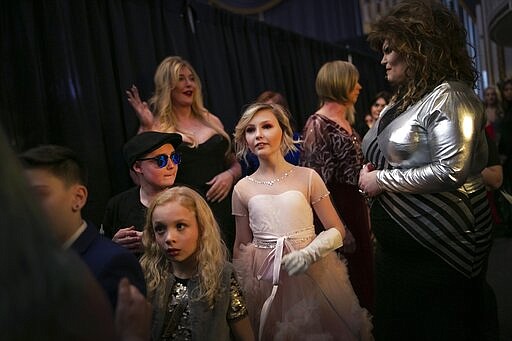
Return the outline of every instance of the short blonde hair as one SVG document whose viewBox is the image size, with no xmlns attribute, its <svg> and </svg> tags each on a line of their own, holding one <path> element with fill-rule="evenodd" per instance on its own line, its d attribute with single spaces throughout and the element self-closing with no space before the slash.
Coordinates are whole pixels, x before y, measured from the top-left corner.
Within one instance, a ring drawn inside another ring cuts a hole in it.
<svg viewBox="0 0 512 341">
<path fill-rule="evenodd" d="M 350 124 L 354 124 L 355 120 L 355 110 L 353 104 L 349 102 L 349 96 L 356 86 L 359 80 L 359 73 L 356 67 L 352 64 L 348 62 L 340 60 L 335 60 L 324 64 L 320 69 L 317 75 L 315 86 L 317 95 L 321 106 L 327 102 L 334 102 L 348 106 L 347 111 L 348 116 L 347 117 Z"/>
<path fill-rule="evenodd" d="M 157 290 L 165 281 L 169 277 L 172 266 L 164 252 L 156 242 L 154 228 L 152 224 L 152 218 L 155 208 L 170 202 L 176 202 L 194 213 L 198 223 L 199 231 L 198 249 L 195 256 L 197 262 L 199 281 L 198 291 L 191 294 L 191 298 L 195 300 L 205 299 L 212 308 L 220 286 L 222 271 L 225 263 L 228 259 L 228 251 L 222 239 L 219 227 L 209 206 L 200 194 L 190 188 L 182 186 L 177 186 L 164 191 L 155 198 L 150 205 L 147 212 L 143 236 L 143 241 L 145 252 L 141 259 L 141 264 L 146 278 L 148 293 L 148 298 L 152 298 Z"/>
<path fill-rule="evenodd" d="M 276 118 L 283 132 L 283 135 L 281 143 L 281 153 L 284 155 L 291 151 L 296 151 L 297 147 L 294 145 L 293 134 L 289 119 L 289 115 L 290 115 L 284 107 L 278 104 L 268 103 L 253 103 L 245 110 L 235 128 L 234 137 L 235 141 L 236 155 L 238 159 L 245 159 L 249 150 L 245 137 L 245 131 L 249 123 L 258 112 L 265 110 L 272 112 Z"/>
</svg>

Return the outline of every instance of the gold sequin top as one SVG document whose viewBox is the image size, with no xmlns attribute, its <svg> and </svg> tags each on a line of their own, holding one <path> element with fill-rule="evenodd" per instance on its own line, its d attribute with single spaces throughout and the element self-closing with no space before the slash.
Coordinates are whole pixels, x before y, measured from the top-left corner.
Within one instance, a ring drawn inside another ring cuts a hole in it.
<svg viewBox="0 0 512 341">
<path fill-rule="evenodd" d="M 178 340 L 185 341 L 192 340 L 192 336 L 191 309 L 187 286 L 188 280 L 176 278 L 176 281 L 172 287 L 168 301 L 163 331 L 161 336 L 161 340 Z M 230 300 L 226 317 L 226 321 L 235 321 L 243 318 L 247 316 L 247 308 L 238 282 L 233 272 L 230 279 Z"/>
<path fill-rule="evenodd" d="M 240 285 L 233 273 L 231 277 L 230 292 L 230 308 L 228 312 L 228 316 L 227 317 L 228 321 L 234 321 L 239 320 L 247 316 L 248 314 L 244 297 L 243 297 Z"/>
</svg>

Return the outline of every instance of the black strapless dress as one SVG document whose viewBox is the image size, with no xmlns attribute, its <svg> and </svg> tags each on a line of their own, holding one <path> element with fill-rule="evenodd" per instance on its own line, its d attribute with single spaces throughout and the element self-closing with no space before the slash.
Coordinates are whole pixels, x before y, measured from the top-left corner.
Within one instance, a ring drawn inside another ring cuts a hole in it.
<svg viewBox="0 0 512 341">
<path fill-rule="evenodd" d="M 228 147 L 228 141 L 220 135 L 216 134 L 203 143 L 194 148 L 184 143 L 178 147 L 178 151 L 182 154 L 182 161 L 179 168 L 175 182 L 177 185 L 183 184 L 193 188 L 205 197 L 206 193 L 210 187 L 207 183 L 215 176 L 228 168 L 226 162 L 225 153 Z M 227 197 L 220 202 L 208 202 L 220 226 L 223 239 L 231 253 L 233 247 L 235 232 L 235 225 L 231 210 L 231 190 Z"/>
</svg>

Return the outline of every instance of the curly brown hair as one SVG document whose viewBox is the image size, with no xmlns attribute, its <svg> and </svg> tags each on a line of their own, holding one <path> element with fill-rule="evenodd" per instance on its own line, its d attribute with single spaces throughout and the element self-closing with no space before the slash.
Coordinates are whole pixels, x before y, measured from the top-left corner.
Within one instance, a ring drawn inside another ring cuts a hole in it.
<svg viewBox="0 0 512 341">
<path fill-rule="evenodd" d="M 403 58 L 406 65 L 406 80 L 397 86 L 393 101 L 401 100 L 400 109 L 404 109 L 416 102 L 438 85 L 446 81 L 460 81 L 474 87 L 477 79 L 477 74 L 474 63 L 468 52 L 466 38 L 467 32 L 457 17 L 441 3 L 431 0 L 405 0 L 393 7 L 388 14 L 374 24 L 368 38 L 371 47 L 377 50 L 382 48 L 384 41 L 388 41 L 390 48 Z"/>
</svg>

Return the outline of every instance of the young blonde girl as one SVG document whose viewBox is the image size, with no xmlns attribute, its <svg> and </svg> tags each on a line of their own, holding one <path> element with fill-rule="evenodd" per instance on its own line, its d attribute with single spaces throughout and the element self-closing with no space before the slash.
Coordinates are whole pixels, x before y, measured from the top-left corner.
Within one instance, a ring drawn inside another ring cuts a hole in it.
<svg viewBox="0 0 512 341">
<path fill-rule="evenodd" d="M 233 254 L 235 266 L 240 275 L 252 324 L 260 340 L 371 340 L 371 325 L 366 310 L 361 308 L 348 279 L 346 267 L 337 257 L 334 250 L 342 246 L 345 228 L 329 198 L 329 192 L 319 175 L 312 169 L 292 165 L 285 160 L 283 155 L 293 148 L 292 132 L 285 110 L 280 105 L 257 103 L 250 106 L 242 116 L 234 132 L 238 157 L 243 158 L 249 150 L 258 157 L 259 166 L 255 173 L 242 179 L 235 185 L 232 202 L 236 223 L 236 236 Z M 316 236 L 313 222 L 313 209 L 327 229 Z"/>
<path fill-rule="evenodd" d="M 227 260 L 227 250 L 221 238 L 218 225 L 209 206 L 198 193 L 188 187 L 174 187 L 163 192 L 152 202 L 148 210 L 143 237 L 145 252 L 140 261 L 145 274 L 149 298 L 153 305 L 153 317 L 152 340 L 180 339 L 203 340 L 214 334 L 216 340 L 230 340 L 230 333 L 238 340 L 252 340 L 252 333 L 244 301 L 232 266 Z"/>
</svg>

